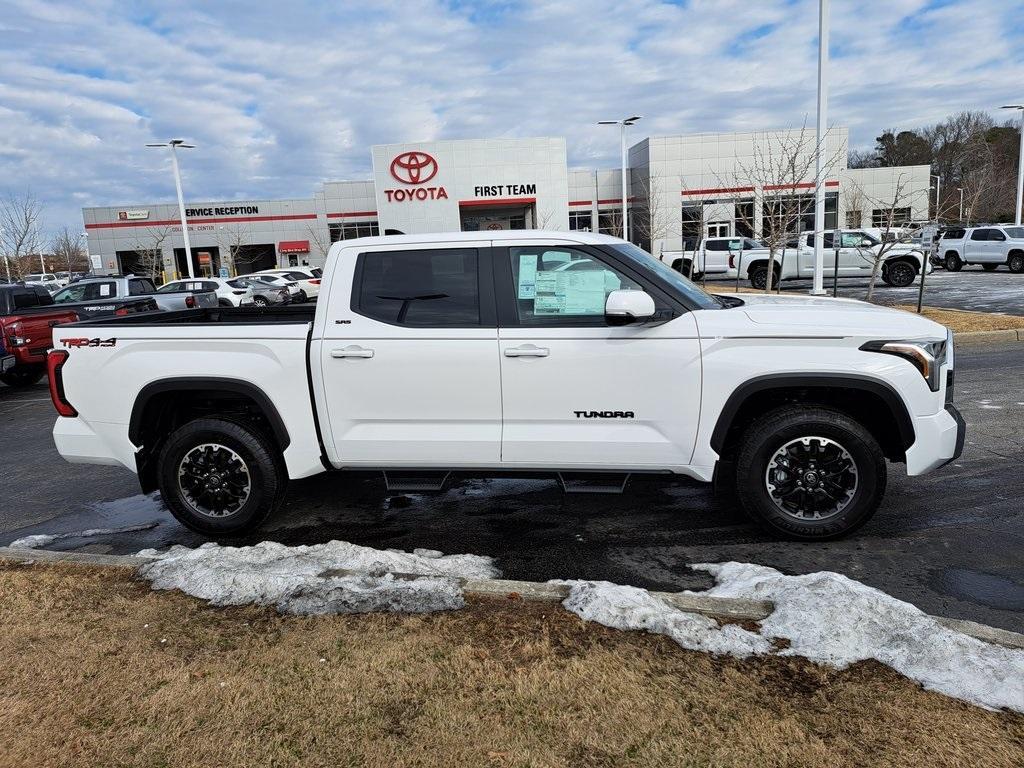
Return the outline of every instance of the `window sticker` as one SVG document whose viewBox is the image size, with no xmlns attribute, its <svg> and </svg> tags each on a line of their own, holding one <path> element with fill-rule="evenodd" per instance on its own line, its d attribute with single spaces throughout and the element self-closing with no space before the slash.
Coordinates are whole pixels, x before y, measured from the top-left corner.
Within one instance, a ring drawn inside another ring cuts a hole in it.
<svg viewBox="0 0 1024 768">
<path fill-rule="evenodd" d="M 608 270 L 595 270 L 593 271 L 540 271 L 536 273 L 536 297 L 534 301 L 534 315 L 604 315 L 607 289 L 606 288 Z M 611 277 L 617 284 L 619 279 L 612 274 Z"/>
<path fill-rule="evenodd" d="M 99 295 L 102 297 L 107 297 L 111 295 L 111 285 L 107 283 L 99 284 Z"/>
<path fill-rule="evenodd" d="M 535 254 L 520 254 L 518 285 L 518 299 L 533 299 L 536 295 L 536 288 L 537 266 L 538 256 Z"/>
</svg>

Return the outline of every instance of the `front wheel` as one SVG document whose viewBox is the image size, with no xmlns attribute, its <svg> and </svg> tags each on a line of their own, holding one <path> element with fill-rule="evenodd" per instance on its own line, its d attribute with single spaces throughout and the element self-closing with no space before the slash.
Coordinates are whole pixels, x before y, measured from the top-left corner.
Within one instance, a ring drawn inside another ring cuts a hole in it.
<svg viewBox="0 0 1024 768">
<path fill-rule="evenodd" d="M 879 507 L 886 486 L 887 470 L 885 458 L 876 440 L 863 426 L 842 412 L 825 406 L 797 407 L 787 406 L 772 410 L 750 426 L 742 437 L 736 461 L 737 494 L 744 510 L 755 519 L 772 530 L 789 538 L 801 540 L 823 540 L 844 536 L 866 523 Z"/>
<path fill-rule="evenodd" d="M 268 300 L 263 296 L 253 296 L 253 304 L 258 307 L 267 307 L 269 304 Z"/>
<path fill-rule="evenodd" d="M 1007 263 L 1010 272 L 1015 273 L 1020 273 L 1024 272 L 1024 254 L 1018 252 L 1009 256 Z"/>
<path fill-rule="evenodd" d="M 188 422 L 174 431 L 160 451 L 158 485 L 164 501 L 176 519 L 189 529 L 208 536 L 230 536 L 243 534 L 256 528 L 283 504 L 288 477 L 279 453 L 270 440 L 260 432 L 242 424 L 222 419 L 204 418 Z"/>
<path fill-rule="evenodd" d="M 18 388 L 32 386 L 41 380 L 46 374 L 46 369 L 42 367 L 32 366 L 21 367 L 10 370 L 0 375 L 0 381 L 11 387 Z"/>
<path fill-rule="evenodd" d="M 913 265 L 905 261 L 901 261 L 889 265 L 883 270 L 882 275 L 884 281 L 889 285 L 895 287 L 906 287 L 912 284 L 916 276 L 917 272 Z"/>
</svg>

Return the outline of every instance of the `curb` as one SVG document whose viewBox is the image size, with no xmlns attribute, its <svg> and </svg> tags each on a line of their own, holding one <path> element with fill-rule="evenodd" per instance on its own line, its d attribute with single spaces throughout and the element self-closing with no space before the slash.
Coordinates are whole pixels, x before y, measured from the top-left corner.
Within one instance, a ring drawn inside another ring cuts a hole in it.
<svg viewBox="0 0 1024 768">
<path fill-rule="evenodd" d="M 981 344 L 1011 341 L 1024 341 L 1024 329 L 1009 329 L 1005 330 L 997 330 L 954 333 L 954 343 L 958 346 L 972 346 L 976 344 Z"/>
<path fill-rule="evenodd" d="M 761 621 L 775 609 L 771 601 L 763 601 L 702 595 L 698 593 L 684 593 L 650 592 L 654 596 L 667 602 L 677 609 L 716 618 L 725 618 L 737 620 Z M 497 579 L 474 580 L 459 578 L 464 591 L 471 596 L 515 598 L 532 601 L 560 602 L 568 596 L 569 588 L 564 584 Z M 128 568 L 136 568 L 155 559 L 146 557 L 106 555 L 100 554 L 0 547 L 0 560 L 18 561 L 29 564 L 37 562 L 67 562 L 85 565 Z M 965 620 L 932 616 L 940 625 L 987 643 L 1024 651 L 1024 634 Z M 365 575 L 361 572 L 345 569 L 330 569 L 319 575 L 324 576 Z M 421 578 L 423 574 L 394 573 L 395 578 L 412 579 Z"/>
</svg>

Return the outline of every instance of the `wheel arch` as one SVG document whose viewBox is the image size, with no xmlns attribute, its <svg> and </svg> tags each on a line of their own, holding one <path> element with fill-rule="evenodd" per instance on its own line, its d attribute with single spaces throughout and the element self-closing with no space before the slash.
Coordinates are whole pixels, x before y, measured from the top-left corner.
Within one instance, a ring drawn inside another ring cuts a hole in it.
<svg viewBox="0 0 1024 768">
<path fill-rule="evenodd" d="M 913 420 L 901 396 L 891 385 L 871 377 L 842 373 L 819 373 L 815 374 L 770 374 L 754 378 L 738 386 L 727 399 L 718 417 L 710 439 L 710 445 L 721 458 L 728 456 L 745 428 L 768 409 L 788 404 L 817 404 L 835 408 L 846 413 L 864 425 L 876 439 L 887 457 L 894 461 L 905 461 L 905 451 L 916 441 Z"/>
</svg>

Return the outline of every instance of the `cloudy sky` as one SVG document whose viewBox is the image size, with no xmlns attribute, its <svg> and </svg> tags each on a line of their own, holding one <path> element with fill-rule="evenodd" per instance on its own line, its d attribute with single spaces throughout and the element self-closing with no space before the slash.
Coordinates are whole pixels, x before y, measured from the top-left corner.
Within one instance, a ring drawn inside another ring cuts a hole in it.
<svg viewBox="0 0 1024 768">
<path fill-rule="evenodd" d="M 239 0 L 146 2 L 0 0 L 0 194 L 30 190 L 46 204 L 46 227 L 81 226 L 81 206 L 174 200 L 166 153 L 143 145 L 179 136 L 199 144 L 183 158 L 186 195 L 190 200 L 309 197 L 320 180 L 369 178 L 371 144 L 432 139 L 565 135 L 572 166 L 615 165 L 618 137 L 595 121 L 638 113 L 645 116 L 633 135 L 761 129 L 814 123 L 817 0 L 453 0 L 329 2 Z M 922 126 L 961 109 L 989 109 L 1024 96 L 1024 0 L 832 0 L 830 122 L 850 126 L 853 146 L 870 146 L 881 128 Z"/>
</svg>

